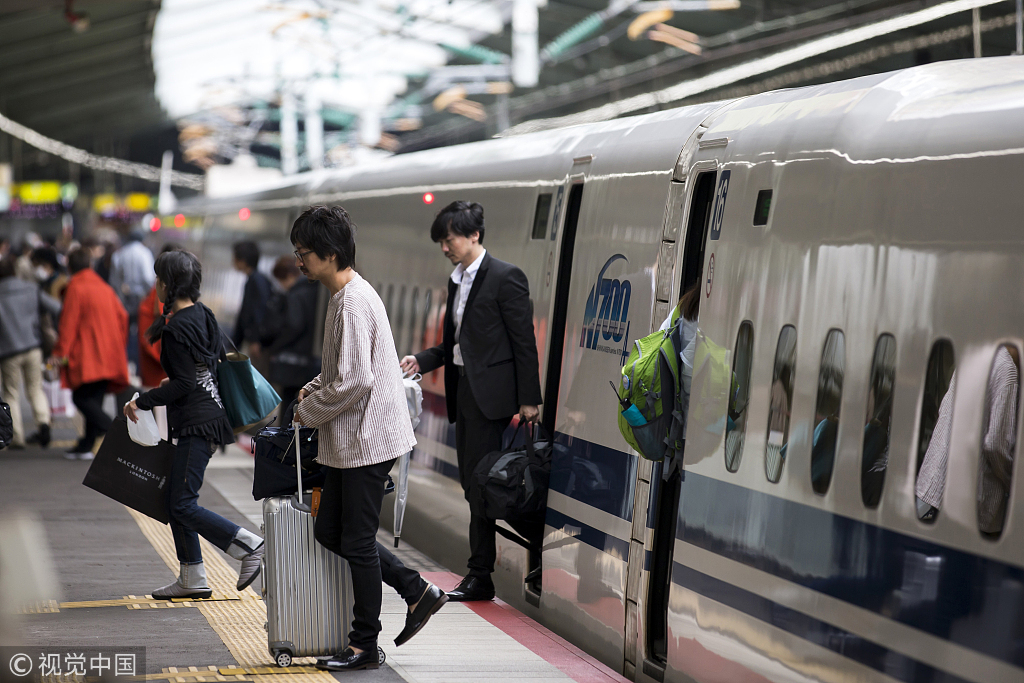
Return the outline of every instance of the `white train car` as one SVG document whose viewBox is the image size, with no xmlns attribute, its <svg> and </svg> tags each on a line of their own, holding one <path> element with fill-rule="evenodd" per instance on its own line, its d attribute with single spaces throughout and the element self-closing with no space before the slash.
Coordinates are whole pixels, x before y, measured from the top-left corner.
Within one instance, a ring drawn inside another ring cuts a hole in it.
<svg viewBox="0 0 1024 683">
<path fill-rule="evenodd" d="M 319 172 L 257 196 L 193 203 L 189 211 L 206 214 L 205 227 L 190 237 L 209 271 L 206 298 L 228 319 L 241 285 L 227 276 L 230 242 L 251 234 L 270 254 L 288 254 L 288 226 L 300 210 L 311 203 L 343 203 L 359 226 L 357 269 L 377 287 L 388 309 L 401 355 L 439 342 L 450 265 L 428 237 L 434 212 L 456 198 L 485 206 L 487 250 L 522 267 L 531 283 L 544 393 L 543 417 L 558 443 L 551 477 L 540 594 L 525 588 L 526 552 L 499 539 L 499 595 L 636 681 L 975 681 L 1024 681 L 1024 527 L 1021 514 L 1021 468 L 1013 468 L 1019 386 L 1010 384 L 1009 461 L 1003 463 L 1006 516 L 979 524 L 978 497 L 992 493 L 979 475 L 990 416 L 990 369 L 1001 346 L 1018 367 L 1024 327 L 1024 57 L 946 63 L 585 126 L 397 156 L 373 168 Z M 631 453 L 618 431 L 612 389 L 632 342 L 657 328 L 684 288 L 701 287 L 700 333 L 682 476 L 660 477 L 661 468 Z M 427 416 L 420 427 L 405 537 L 439 561 L 459 570 L 468 554 L 468 512 L 455 476 L 454 430 L 446 420 L 440 373 L 424 379 Z M 914 486 L 955 368 L 951 423 L 944 494 L 937 510 L 918 507 Z"/>
</svg>

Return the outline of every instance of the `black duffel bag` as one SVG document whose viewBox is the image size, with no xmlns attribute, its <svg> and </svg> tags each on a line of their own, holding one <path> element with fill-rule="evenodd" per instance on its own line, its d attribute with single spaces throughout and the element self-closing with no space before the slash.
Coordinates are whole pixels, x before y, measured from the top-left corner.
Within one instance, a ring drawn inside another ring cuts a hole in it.
<svg viewBox="0 0 1024 683">
<path fill-rule="evenodd" d="M 296 464 L 294 443 L 295 431 L 293 427 L 276 427 L 266 426 L 253 438 L 251 450 L 254 456 L 253 494 L 255 501 L 270 497 L 289 496 L 297 492 Z M 314 428 L 300 426 L 302 476 L 304 488 L 322 487 L 326 473 L 321 465 L 315 462 L 318 452 L 318 431 Z"/>
<path fill-rule="evenodd" d="M 511 522 L 531 522 L 542 521 L 546 508 L 547 495 L 551 466 L 552 443 L 544 438 L 538 439 L 526 430 L 526 423 L 522 423 L 513 436 L 512 444 L 503 450 L 490 453 L 480 460 L 471 477 L 468 495 L 471 511 L 476 515 L 492 520 L 505 520 Z M 513 446 L 520 432 L 527 433 L 524 446 Z"/>
</svg>

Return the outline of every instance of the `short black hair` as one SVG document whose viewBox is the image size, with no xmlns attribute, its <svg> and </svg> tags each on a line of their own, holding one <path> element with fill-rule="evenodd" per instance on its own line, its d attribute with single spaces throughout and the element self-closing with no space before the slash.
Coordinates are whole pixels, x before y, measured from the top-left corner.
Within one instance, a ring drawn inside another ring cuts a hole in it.
<svg viewBox="0 0 1024 683">
<path fill-rule="evenodd" d="M 327 259 L 332 255 L 336 255 L 338 271 L 343 270 L 354 266 L 356 255 L 355 233 L 356 229 L 345 209 L 340 206 L 315 205 L 306 209 L 294 222 L 290 235 L 290 240 L 293 245 L 300 245 L 315 252 L 321 259 Z"/>
<path fill-rule="evenodd" d="M 79 247 L 68 254 L 68 270 L 73 275 L 91 267 L 91 257 L 87 248 Z"/>
<path fill-rule="evenodd" d="M 233 246 L 233 254 L 235 259 L 241 261 L 251 268 L 256 269 L 260 258 L 260 248 L 255 242 L 251 241 L 236 242 Z"/>
<path fill-rule="evenodd" d="M 53 247 L 47 246 L 43 246 L 37 248 L 32 251 L 30 259 L 33 263 L 50 265 L 55 272 L 60 269 L 60 265 L 56 251 Z"/>
<path fill-rule="evenodd" d="M 16 275 L 16 263 L 14 258 L 8 256 L 0 260 L 0 279 L 5 279 Z"/>
<path fill-rule="evenodd" d="M 483 207 L 478 203 L 474 202 L 454 201 L 439 211 L 431 227 L 431 239 L 436 243 L 444 239 L 449 233 L 468 238 L 475 233 L 479 233 L 479 243 L 483 244 L 485 231 Z"/>
</svg>

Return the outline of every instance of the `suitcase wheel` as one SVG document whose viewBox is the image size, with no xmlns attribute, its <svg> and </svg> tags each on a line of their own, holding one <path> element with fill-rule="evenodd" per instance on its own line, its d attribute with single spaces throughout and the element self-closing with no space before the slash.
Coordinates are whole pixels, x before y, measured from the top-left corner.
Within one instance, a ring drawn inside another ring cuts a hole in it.
<svg viewBox="0 0 1024 683">
<path fill-rule="evenodd" d="M 378 645 L 378 662 L 381 666 L 385 663 L 386 657 L 385 653 L 382 648 Z"/>
<path fill-rule="evenodd" d="M 292 662 L 292 655 L 290 651 L 286 650 L 282 651 L 275 651 L 273 654 L 275 661 L 279 667 L 285 668 L 290 666 Z"/>
</svg>

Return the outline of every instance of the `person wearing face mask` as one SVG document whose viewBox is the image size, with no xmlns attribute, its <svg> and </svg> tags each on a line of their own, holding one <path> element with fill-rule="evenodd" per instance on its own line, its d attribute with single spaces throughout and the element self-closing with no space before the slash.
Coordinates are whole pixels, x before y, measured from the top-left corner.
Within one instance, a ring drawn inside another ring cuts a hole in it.
<svg viewBox="0 0 1024 683">
<path fill-rule="evenodd" d="M 42 291 L 55 298 L 61 298 L 69 280 L 66 269 L 60 263 L 56 250 L 48 245 L 32 250 L 31 259 L 34 275 Z"/>
</svg>

